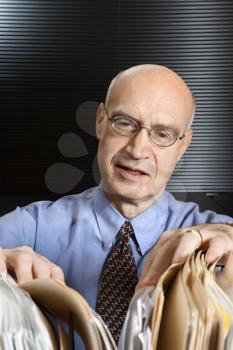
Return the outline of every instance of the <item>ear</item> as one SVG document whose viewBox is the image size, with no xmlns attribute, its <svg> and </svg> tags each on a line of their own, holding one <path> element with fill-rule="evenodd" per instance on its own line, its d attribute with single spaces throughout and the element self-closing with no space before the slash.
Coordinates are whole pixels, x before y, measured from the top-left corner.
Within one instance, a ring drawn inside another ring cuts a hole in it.
<svg viewBox="0 0 233 350">
<path fill-rule="evenodd" d="M 101 130 L 103 126 L 103 122 L 105 118 L 104 119 L 105 115 L 105 108 L 103 103 L 102 101 L 98 107 L 96 115 L 96 133 L 97 139 L 100 139 L 101 134 Z"/>
<path fill-rule="evenodd" d="M 185 136 L 183 140 L 183 142 L 178 153 L 177 163 L 179 161 L 188 148 L 191 142 L 192 138 L 192 129 L 190 128 L 185 134 Z"/>
</svg>

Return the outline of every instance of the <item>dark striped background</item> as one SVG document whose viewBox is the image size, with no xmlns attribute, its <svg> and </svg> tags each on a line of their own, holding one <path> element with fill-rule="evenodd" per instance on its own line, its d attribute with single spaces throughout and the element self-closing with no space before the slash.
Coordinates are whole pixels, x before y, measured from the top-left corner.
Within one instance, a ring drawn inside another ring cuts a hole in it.
<svg viewBox="0 0 233 350">
<path fill-rule="evenodd" d="M 0 0 L 0 38 L 1 154 L 1 199 L 14 203 L 21 198 L 53 197 L 53 191 L 60 195 L 67 193 L 76 193 L 96 184 L 96 175 L 95 156 L 97 143 L 90 125 L 94 123 L 95 101 L 103 101 L 108 84 L 112 77 L 119 71 L 135 64 L 148 63 L 156 63 L 165 65 L 175 70 L 183 76 L 193 90 L 197 100 L 197 109 L 192 146 L 179 164 L 169 185 L 170 190 L 177 193 L 183 199 L 198 199 L 203 192 L 202 203 L 206 201 L 204 193 L 220 194 L 212 198 L 220 203 L 216 208 L 224 211 L 231 206 L 231 195 L 233 191 L 233 119 L 232 115 L 233 105 L 233 0 L 165 1 L 137 1 L 52 0 L 6 1 Z M 58 163 L 71 165 L 72 169 L 79 169 L 83 173 L 77 184 L 66 169 L 60 168 L 47 179 L 48 170 Z M 80 138 L 76 145 L 66 144 L 59 148 L 59 140 L 68 133 L 75 133 Z M 80 150 L 72 157 L 68 156 L 74 147 Z M 67 186 L 60 186 L 61 179 Z M 207 204 L 215 208 L 212 201 Z"/>
<path fill-rule="evenodd" d="M 120 55 L 121 65 L 130 64 L 137 64 L 143 61 L 159 62 L 173 69 L 182 75 L 189 84 L 197 100 L 197 109 L 192 146 L 177 169 L 168 189 L 175 191 L 193 191 L 197 192 L 208 191 L 233 191 L 233 83 L 233 4 L 232 0 L 226 1 L 136 1 L 122 1 L 120 19 L 121 26 Z"/>
</svg>

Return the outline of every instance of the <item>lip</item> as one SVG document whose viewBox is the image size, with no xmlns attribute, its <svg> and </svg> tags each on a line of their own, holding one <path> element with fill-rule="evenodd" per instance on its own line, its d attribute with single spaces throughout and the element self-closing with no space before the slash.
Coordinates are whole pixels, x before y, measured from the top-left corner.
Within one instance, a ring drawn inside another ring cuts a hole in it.
<svg viewBox="0 0 233 350">
<path fill-rule="evenodd" d="M 120 164 L 116 164 L 116 166 L 121 176 L 122 177 L 128 180 L 130 180 L 137 181 L 142 179 L 144 177 L 149 175 L 143 171 L 143 170 L 139 168 L 135 168 L 128 166 Z"/>
</svg>

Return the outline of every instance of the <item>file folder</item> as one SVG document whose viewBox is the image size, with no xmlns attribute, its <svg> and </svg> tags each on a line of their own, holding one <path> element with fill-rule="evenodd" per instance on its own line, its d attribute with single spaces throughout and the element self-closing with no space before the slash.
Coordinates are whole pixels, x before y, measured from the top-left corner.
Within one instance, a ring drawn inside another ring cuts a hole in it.
<svg viewBox="0 0 233 350">
<path fill-rule="evenodd" d="M 36 341 L 38 350 L 46 349 L 51 350 L 66 350 L 74 348 L 71 338 L 73 332 L 67 332 L 66 324 L 70 330 L 78 332 L 84 343 L 87 350 L 164 350 L 168 349 L 177 350 L 233 350 L 233 255 L 229 254 L 226 260 L 224 268 L 218 268 L 218 261 L 210 265 L 205 262 L 205 254 L 200 251 L 187 258 L 184 264 L 175 264 L 169 267 L 160 278 L 156 286 L 143 288 L 136 293 L 131 301 L 123 327 L 118 345 L 116 345 L 107 327 L 99 315 L 91 308 L 80 294 L 59 281 L 50 279 L 37 279 L 21 284 L 19 288 L 14 280 L 8 275 L 0 274 L 0 350 L 6 350 L 20 349 L 25 350 L 33 349 L 30 344 Z M 59 332 L 58 337 L 54 327 L 47 318 L 48 313 L 57 321 Z"/>
</svg>

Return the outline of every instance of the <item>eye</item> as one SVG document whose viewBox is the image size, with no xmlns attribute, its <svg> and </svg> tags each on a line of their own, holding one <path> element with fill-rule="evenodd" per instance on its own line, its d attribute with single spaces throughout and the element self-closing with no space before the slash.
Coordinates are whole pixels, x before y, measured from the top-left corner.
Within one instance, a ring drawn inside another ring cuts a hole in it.
<svg viewBox="0 0 233 350">
<path fill-rule="evenodd" d="M 169 139 L 173 137 L 173 133 L 170 130 L 166 129 L 162 130 L 160 129 L 153 129 L 151 132 L 152 136 L 160 139 Z"/>
<path fill-rule="evenodd" d="M 176 135 L 172 130 L 168 129 L 158 128 L 156 128 L 151 131 L 151 137 L 153 141 L 157 144 L 159 144 L 162 146 L 166 146 L 173 142 L 175 140 L 176 136 Z"/>
<path fill-rule="evenodd" d="M 157 131 L 156 134 L 156 136 L 162 139 L 170 139 L 171 137 L 172 136 L 168 133 L 170 132 L 164 131 Z"/>
<path fill-rule="evenodd" d="M 132 120 L 131 119 L 126 117 L 116 116 L 113 120 L 114 123 L 117 128 L 123 131 L 130 132 L 128 133 L 135 132 L 137 129 L 137 123 Z"/>
</svg>

